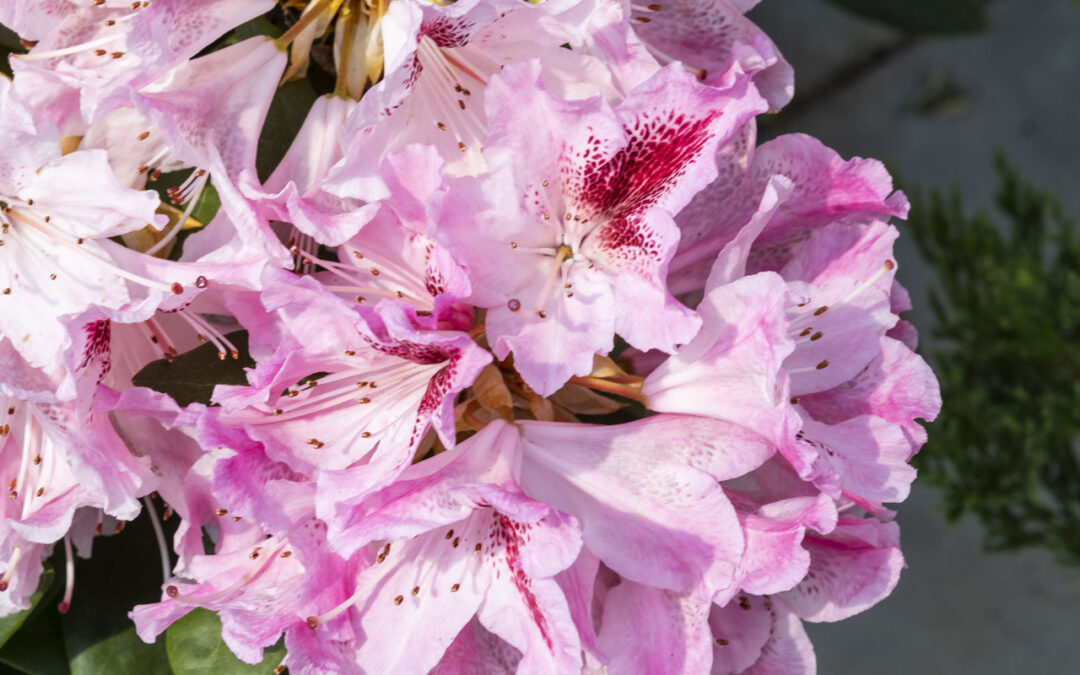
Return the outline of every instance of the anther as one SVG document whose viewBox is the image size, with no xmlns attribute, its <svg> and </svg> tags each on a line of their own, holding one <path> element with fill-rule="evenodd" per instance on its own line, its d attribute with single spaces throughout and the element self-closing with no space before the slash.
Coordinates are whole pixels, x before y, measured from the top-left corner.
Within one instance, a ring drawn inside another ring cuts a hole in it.
<svg viewBox="0 0 1080 675">
<path fill-rule="evenodd" d="M 184 289 L 182 285 L 178 282 L 173 282 L 170 287 L 173 294 L 179 295 L 183 293 Z"/>
<path fill-rule="evenodd" d="M 810 337 L 810 341 L 815 341 L 820 339 L 823 337 L 823 333 L 819 331 Z"/>
<path fill-rule="evenodd" d="M 828 307 L 829 306 L 821 306 L 813 312 L 814 317 L 815 316 L 819 316 L 827 311 Z"/>
<path fill-rule="evenodd" d="M 410 592 L 411 595 L 416 596 L 419 592 L 420 589 L 419 586 L 414 586 L 412 590 Z"/>
<path fill-rule="evenodd" d="M 103 56 L 107 54 L 107 50 L 101 49 L 97 49 L 93 51 L 96 56 Z"/>
<path fill-rule="evenodd" d="M 309 628 L 313 630 L 317 628 L 321 624 L 318 618 L 314 616 L 309 616 L 306 620 L 306 624 Z"/>
<path fill-rule="evenodd" d="M 227 515 L 228 512 L 227 509 L 221 508 L 216 508 L 215 512 L 217 516 L 222 516 Z"/>
<path fill-rule="evenodd" d="M 124 52 L 116 51 L 110 54 L 111 58 L 116 59 L 117 59 L 121 58 L 124 54 Z"/>
<path fill-rule="evenodd" d="M 371 435 L 371 433 L 367 431 L 363 431 L 360 435 L 361 438 L 369 438 Z"/>
<path fill-rule="evenodd" d="M 826 368 L 829 364 L 829 360 L 825 359 L 816 365 L 815 368 L 819 370 Z"/>
<path fill-rule="evenodd" d="M 399 595 L 394 598 L 394 604 L 397 605 L 401 605 L 404 599 L 402 595 Z"/>
<path fill-rule="evenodd" d="M 457 592 L 460 588 L 460 584 L 456 583 L 454 583 L 450 588 L 451 593 L 452 592 Z"/>
<path fill-rule="evenodd" d="M 139 141 L 145 140 L 149 137 L 150 133 L 149 131 L 145 131 L 141 133 L 137 137 Z"/>
<path fill-rule="evenodd" d="M 367 397 L 363 397 L 359 399 L 358 398 L 357 403 L 361 404 L 365 404 L 370 403 L 371 399 Z"/>
</svg>

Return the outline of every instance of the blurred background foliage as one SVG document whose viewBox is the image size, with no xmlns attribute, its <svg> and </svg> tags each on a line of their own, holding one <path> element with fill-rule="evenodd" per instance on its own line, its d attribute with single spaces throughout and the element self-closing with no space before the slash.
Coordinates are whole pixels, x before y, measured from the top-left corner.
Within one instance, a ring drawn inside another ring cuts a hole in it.
<svg viewBox="0 0 1080 675">
<path fill-rule="evenodd" d="M 933 331 L 937 347 L 927 354 L 940 380 L 944 402 L 942 415 L 929 429 L 930 441 L 917 458 L 922 478 L 942 488 L 945 515 L 954 522 L 967 513 L 976 514 L 986 529 L 986 543 L 994 550 L 1040 545 L 1053 551 L 1061 562 L 1080 565 L 1080 345 L 1080 244 L 1073 221 L 1065 217 L 1057 197 L 1025 183 L 1002 154 L 997 161 L 1001 182 L 997 198 L 1000 221 L 984 213 L 966 217 L 961 194 L 933 192 L 925 199 L 916 192 L 908 226 L 922 255 L 936 270 L 938 286 L 931 290 L 930 300 L 937 324 Z"/>
</svg>

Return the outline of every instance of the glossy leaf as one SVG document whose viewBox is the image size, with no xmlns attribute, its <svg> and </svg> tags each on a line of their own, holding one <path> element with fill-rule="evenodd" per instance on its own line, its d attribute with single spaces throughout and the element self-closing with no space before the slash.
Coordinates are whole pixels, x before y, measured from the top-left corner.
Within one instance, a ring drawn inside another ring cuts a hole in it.
<svg viewBox="0 0 1080 675">
<path fill-rule="evenodd" d="M 280 86 L 273 99 L 258 142 L 256 165 L 259 181 L 266 181 L 283 157 L 299 131 L 317 97 L 317 93 L 309 80 L 304 79 L 290 82 Z"/>
<path fill-rule="evenodd" d="M 214 673 L 220 675 L 272 675 L 276 666 L 284 659 L 285 651 L 282 643 L 264 651 L 264 659 L 259 665 L 248 665 L 235 657 L 224 642 L 221 635 L 222 627 L 217 615 L 210 611 L 200 608 L 193 611 L 173 624 L 166 632 L 167 653 L 170 665 L 176 675 L 201 675 L 205 673 Z"/>
<path fill-rule="evenodd" d="M 41 605 L 43 598 L 47 595 L 51 596 L 55 595 L 55 591 L 52 587 L 55 578 L 55 574 L 51 566 L 47 564 L 41 576 L 38 587 L 30 599 L 31 607 L 24 611 L 15 614 L 0 618 L 0 647 L 3 647 L 20 628 L 37 608 Z"/>
<path fill-rule="evenodd" d="M 214 386 L 218 384 L 247 384 L 244 367 L 254 367 L 254 362 L 249 355 L 246 331 L 237 331 L 226 336 L 236 347 L 239 353 L 239 359 L 220 359 L 217 347 L 208 343 L 175 357 L 171 362 L 163 359 L 150 363 L 133 377 L 134 385 L 147 387 L 170 395 L 179 405 L 187 405 L 194 402 L 209 404 Z"/>
<path fill-rule="evenodd" d="M 157 601 L 161 594 L 161 563 L 154 533 L 147 514 L 143 514 L 128 524 L 120 534 L 95 538 L 91 559 L 77 559 L 74 592 L 69 612 L 60 621 L 63 633 L 63 641 L 72 674 L 144 675 L 169 672 L 164 639 L 160 639 L 154 644 L 143 643 L 137 636 L 128 614 L 133 605 Z"/>
</svg>

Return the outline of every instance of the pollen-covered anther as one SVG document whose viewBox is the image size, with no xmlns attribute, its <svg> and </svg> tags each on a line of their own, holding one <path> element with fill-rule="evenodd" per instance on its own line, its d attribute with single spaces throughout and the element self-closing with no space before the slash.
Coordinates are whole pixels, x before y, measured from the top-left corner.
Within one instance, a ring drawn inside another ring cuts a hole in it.
<svg viewBox="0 0 1080 675">
<path fill-rule="evenodd" d="M 324 445 L 324 443 L 315 438 L 307 439 L 307 444 L 311 446 L 316 449 L 321 449 Z"/>
<path fill-rule="evenodd" d="M 401 605 L 404 599 L 403 595 L 399 595 L 394 598 L 394 604 L 397 605 Z"/>
<path fill-rule="evenodd" d="M 312 630 L 316 629 L 320 625 L 320 621 L 317 617 L 313 616 L 308 616 L 305 622 L 308 628 L 312 629 Z"/>
<path fill-rule="evenodd" d="M 818 308 L 813 312 L 814 317 L 815 316 L 819 316 L 823 314 L 828 310 L 828 306 L 822 306 Z"/>
<path fill-rule="evenodd" d="M 221 508 L 217 508 L 214 513 L 218 516 L 223 516 L 228 514 L 228 513 L 227 509 Z"/>
<path fill-rule="evenodd" d="M 829 364 L 829 360 L 825 359 L 817 364 L 815 368 L 819 370 L 826 368 Z"/>
<path fill-rule="evenodd" d="M 410 594 L 414 596 L 418 595 L 418 594 L 420 590 L 419 586 L 414 586 L 412 590 L 411 589 Z"/>
<path fill-rule="evenodd" d="M 452 592 L 457 592 L 460 588 L 460 584 L 456 583 L 454 583 L 450 588 L 451 593 Z"/>
<path fill-rule="evenodd" d="M 362 431 L 360 435 L 361 438 L 366 438 L 364 439 L 371 437 L 371 432 L 366 431 Z"/>
</svg>

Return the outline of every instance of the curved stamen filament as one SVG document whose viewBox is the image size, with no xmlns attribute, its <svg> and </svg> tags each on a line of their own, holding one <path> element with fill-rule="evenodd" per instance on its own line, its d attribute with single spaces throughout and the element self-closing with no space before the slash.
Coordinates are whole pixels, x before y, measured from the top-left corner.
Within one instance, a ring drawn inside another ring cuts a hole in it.
<svg viewBox="0 0 1080 675">
<path fill-rule="evenodd" d="M 12 578 L 17 565 L 22 553 L 21 547 L 16 545 L 11 555 L 8 560 L 4 573 L 0 578 L 0 592 L 6 591 Z"/>
<path fill-rule="evenodd" d="M 64 543 L 66 559 L 65 568 L 65 590 L 64 595 L 57 608 L 61 614 L 66 614 L 70 608 L 72 599 L 75 579 L 75 561 L 70 536 L 64 536 Z"/>
<path fill-rule="evenodd" d="M 167 545 L 164 532 L 159 518 L 153 505 L 148 496 L 144 496 L 142 499 L 149 515 L 154 531 L 162 566 L 163 579 L 163 583 L 167 582 L 171 575 L 170 568 L 171 568 Z"/>
<path fill-rule="evenodd" d="M 549 298 L 555 283 L 556 277 L 560 276 L 565 261 L 572 258 L 573 252 L 569 246 L 562 244 L 556 250 L 556 254 L 550 269 L 546 277 L 544 285 L 532 310 L 539 313 Z"/>
<path fill-rule="evenodd" d="M 8 211 L 7 215 L 30 226 L 57 243 L 77 253 L 85 258 L 107 267 L 114 273 L 121 277 L 151 289 L 167 292 L 177 293 L 177 287 L 181 293 L 183 288 L 176 284 L 171 285 L 149 279 L 128 271 L 110 261 L 100 258 L 81 246 L 69 240 L 53 230 L 16 211 Z"/>
<path fill-rule="evenodd" d="M 808 322 L 830 310 L 843 306 L 870 288 L 887 273 L 895 268 L 895 263 L 891 260 L 886 260 L 876 272 L 844 297 L 831 305 L 823 305 L 809 312 L 803 313 L 789 324 L 789 335 L 807 336 L 809 328 Z"/>
<path fill-rule="evenodd" d="M 188 596 L 180 593 L 177 585 L 169 585 L 166 589 L 166 595 L 172 599 L 187 604 L 198 606 L 202 606 L 206 603 L 216 601 L 226 597 L 239 590 L 262 574 L 270 565 L 287 545 L 288 541 L 283 541 L 268 555 L 258 564 L 248 571 L 239 579 L 224 589 L 216 592 L 201 596 Z"/>
<path fill-rule="evenodd" d="M 209 175 L 203 172 L 190 183 L 191 189 L 187 191 L 183 197 L 187 199 L 187 204 L 182 214 L 176 221 L 168 226 L 168 231 L 163 233 L 162 238 L 144 253 L 152 256 L 161 251 L 175 239 L 193 212 L 204 190 L 209 179 Z M 200 174 L 200 171 L 196 171 L 192 175 Z"/>
<path fill-rule="evenodd" d="M 53 50 L 37 52 L 32 52 L 25 54 L 12 54 L 13 57 L 25 62 L 43 60 L 60 57 L 83 52 L 93 49 L 102 47 L 124 37 L 123 32 L 116 32 L 116 33 L 83 43 Z"/>
</svg>

